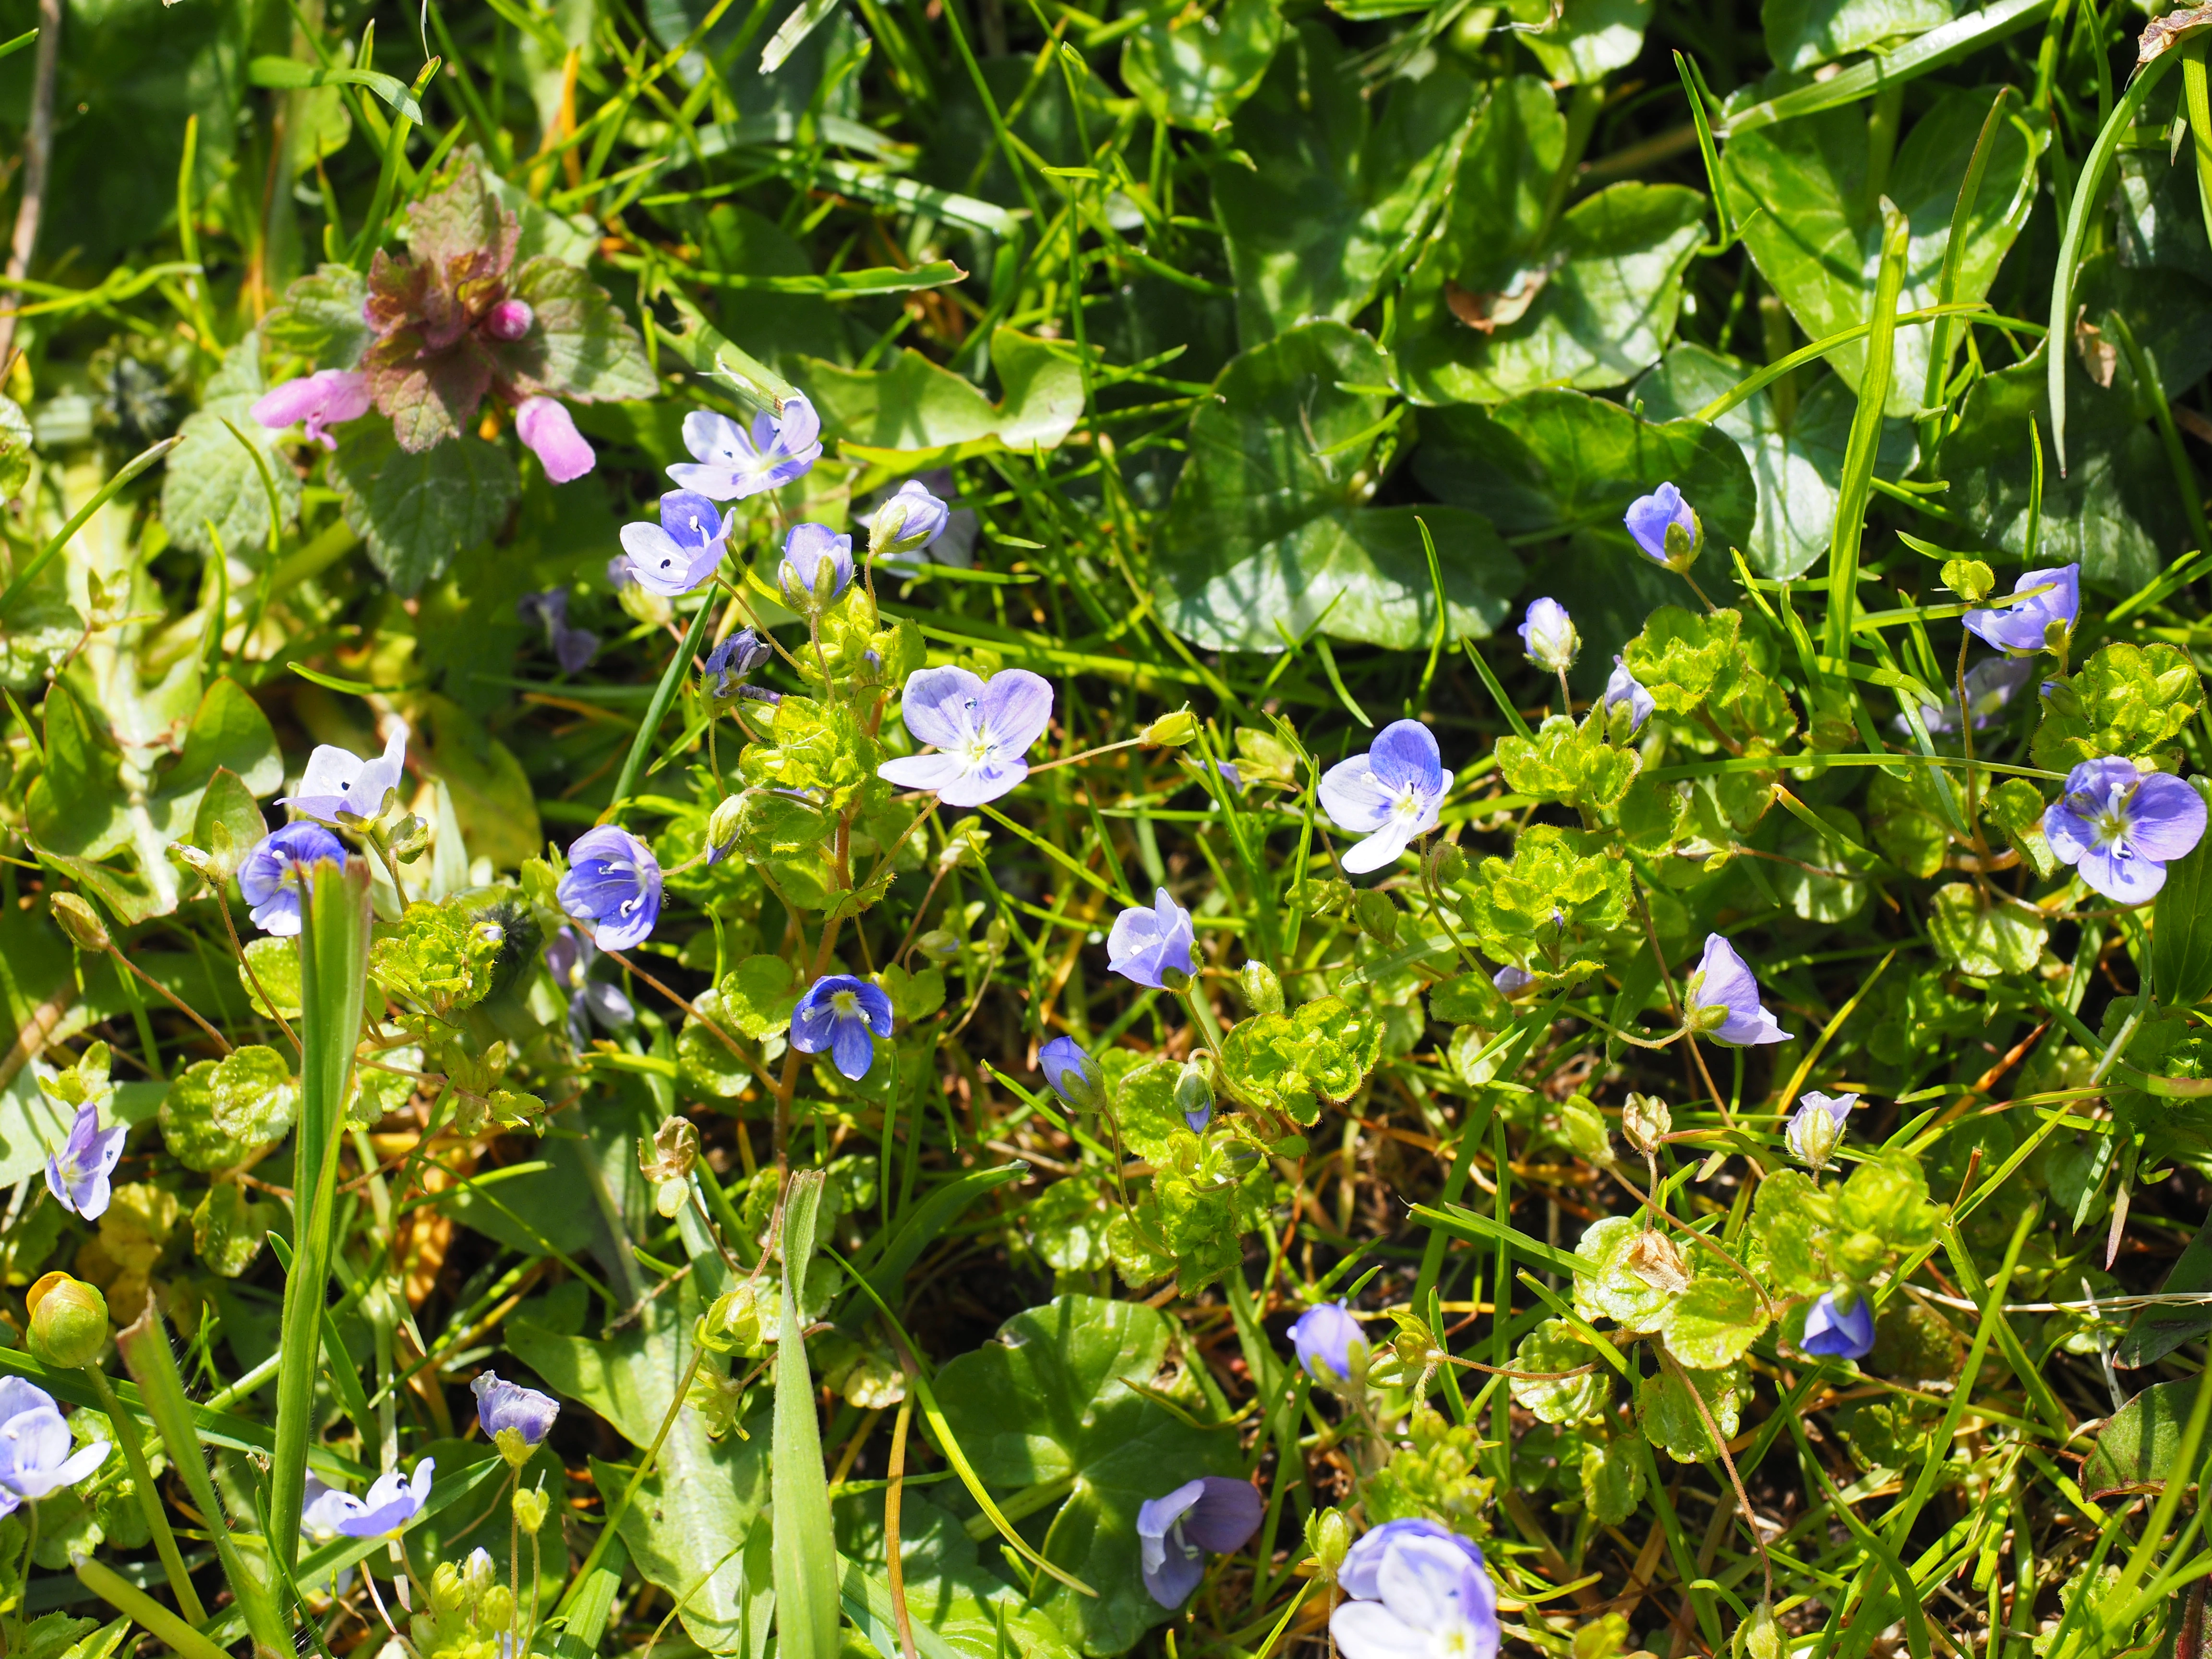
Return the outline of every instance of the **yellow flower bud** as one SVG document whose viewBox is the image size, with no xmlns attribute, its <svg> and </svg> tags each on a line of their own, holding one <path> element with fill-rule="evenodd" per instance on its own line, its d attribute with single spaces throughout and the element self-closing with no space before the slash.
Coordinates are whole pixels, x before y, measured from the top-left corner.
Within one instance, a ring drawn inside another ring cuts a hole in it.
<svg viewBox="0 0 2212 1659">
<path fill-rule="evenodd" d="M 29 1316 L 28 1338 L 31 1352 L 43 1364 L 59 1368 L 76 1369 L 95 1364 L 108 1339 L 108 1313 L 104 1297 L 98 1288 L 57 1271 L 46 1275 L 33 1285 L 26 1296 Z"/>
</svg>

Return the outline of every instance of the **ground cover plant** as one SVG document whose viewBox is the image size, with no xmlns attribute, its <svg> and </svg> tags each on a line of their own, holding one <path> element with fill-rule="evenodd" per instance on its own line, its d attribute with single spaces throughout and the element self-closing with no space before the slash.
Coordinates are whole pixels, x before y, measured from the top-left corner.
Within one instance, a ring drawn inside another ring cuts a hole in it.
<svg viewBox="0 0 2212 1659">
<path fill-rule="evenodd" d="M 563 0 L 382 7 L 345 0 L 0 0 L 0 218 L 12 224 L 0 362 L 0 1652 L 799 1659 L 1178 1659 L 2199 1655 L 2212 1631 L 2201 1501 L 2212 1319 L 2212 726 L 2197 655 L 2212 559 L 2198 451 L 2212 439 L 2212 15 L 2087 0 Z"/>
</svg>

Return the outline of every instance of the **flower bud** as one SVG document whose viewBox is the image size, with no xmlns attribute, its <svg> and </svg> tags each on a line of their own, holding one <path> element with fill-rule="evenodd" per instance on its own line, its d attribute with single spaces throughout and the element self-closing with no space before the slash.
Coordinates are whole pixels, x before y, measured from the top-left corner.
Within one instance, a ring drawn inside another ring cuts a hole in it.
<svg viewBox="0 0 2212 1659">
<path fill-rule="evenodd" d="M 494 306 L 485 316 L 483 331 L 496 341 L 507 342 L 519 340 L 528 332 L 534 321 L 534 310 L 526 301 L 510 298 Z"/>
<path fill-rule="evenodd" d="M 756 1354 L 761 1351 L 761 1320 L 757 1287 L 747 1280 L 719 1297 L 697 1321 L 696 1336 L 702 1346 L 714 1352 Z"/>
<path fill-rule="evenodd" d="M 409 813 L 392 826 L 388 837 L 388 844 L 395 858 L 404 860 L 419 854 L 428 843 L 430 834 L 429 824 L 418 814 Z"/>
<path fill-rule="evenodd" d="M 1316 1575 L 1326 1582 L 1333 1582 L 1352 1544 L 1350 1523 L 1341 1510 L 1333 1508 L 1310 1515 L 1304 1528 L 1306 1547 L 1316 1567 Z"/>
<path fill-rule="evenodd" d="M 1360 892 L 1355 902 L 1355 915 L 1360 930 L 1381 944 L 1387 945 L 1395 941 L 1400 913 L 1395 901 L 1387 892 L 1371 889 Z"/>
<path fill-rule="evenodd" d="M 1214 1095 L 1206 1061 L 1194 1060 L 1185 1062 L 1175 1088 L 1175 1105 L 1194 1133 L 1202 1133 L 1210 1121 L 1214 1105 Z"/>
<path fill-rule="evenodd" d="M 1668 1103 L 1659 1097 L 1632 1092 L 1626 1097 L 1622 1113 L 1622 1133 L 1634 1149 L 1647 1157 L 1652 1155 L 1671 1129 L 1671 1115 Z"/>
<path fill-rule="evenodd" d="M 718 862 L 735 846 L 740 830 L 745 803 L 744 795 L 732 795 L 725 798 L 710 813 L 706 829 L 706 842 L 710 863 Z"/>
<path fill-rule="evenodd" d="M 1182 747 L 1194 742 L 1200 729 L 1196 716 L 1186 707 L 1158 717 L 1146 726 L 1139 734 L 1139 742 L 1148 746 Z"/>
<path fill-rule="evenodd" d="M 58 891 L 50 897 L 50 905 L 56 919 L 79 949 L 103 952 L 111 947 L 112 939 L 98 913 L 77 894 Z"/>
<path fill-rule="evenodd" d="M 684 1403 L 702 1416 L 711 1438 L 720 1439 L 743 1417 L 750 1392 L 738 1380 L 726 1376 L 702 1366 L 695 1376 Z M 748 1437 L 740 1427 L 740 1438 Z"/>
<path fill-rule="evenodd" d="M 1995 586 L 1995 575 L 1990 566 L 1980 560 L 1966 558 L 1952 558 L 1944 562 L 1941 569 L 1941 579 L 1947 588 L 1969 604 L 1978 605 L 1989 596 Z"/>
<path fill-rule="evenodd" d="M 1285 994 L 1279 978 L 1267 963 L 1255 959 L 1246 962 L 1239 974 L 1240 989 L 1248 1006 L 1255 1015 L 1281 1014 L 1285 1006 Z"/>
<path fill-rule="evenodd" d="M 933 543 L 946 529 L 951 518 L 951 507 L 918 479 L 909 479 L 872 515 L 870 521 L 870 552 L 876 556 L 894 556 L 918 550 Z"/>
<path fill-rule="evenodd" d="M 526 1490 L 516 1490 L 512 1500 L 513 1515 L 516 1523 L 524 1533 L 535 1536 L 544 1525 L 550 1508 L 550 1497 L 542 1487 Z"/>
<path fill-rule="evenodd" d="M 1563 673 L 1572 666 L 1582 646 L 1579 635 L 1566 609 L 1549 598 L 1538 598 L 1528 605 L 1524 622 L 1517 627 L 1528 660 L 1548 672 Z"/>
<path fill-rule="evenodd" d="M 42 1364 L 58 1368 L 77 1369 L 94 1364 L 107 1341 L 109 1330 L 107 1307 L 100 1291 L 60 1271 L 46 1274 L 31 1286 L 27 1295 L 29 1349 Z"/>
<path fill-rule="evenodd" d="M 938 928 L 926 931 L 916 939 L 916 948 L 925 956 L 938 960 L 946 960 L 958 954 L 960 945 L 958 938 L 947 930 Z"/>
<path fill-rule="evenodd" d="M 1448 842 L 1438 843 L 1431 854 L 1431 868 L 1437 884 L 1448 886 L 1465 878 L 1469 866 L 1466 853 L 1456 845 Z"/>
</svg>

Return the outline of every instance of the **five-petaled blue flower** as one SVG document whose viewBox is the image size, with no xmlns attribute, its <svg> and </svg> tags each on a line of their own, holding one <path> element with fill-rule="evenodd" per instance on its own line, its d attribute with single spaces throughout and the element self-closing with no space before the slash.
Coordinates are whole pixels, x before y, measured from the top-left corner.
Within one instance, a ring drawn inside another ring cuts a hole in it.
<svg viewBox="0 0 2212 1659">
<path fill-rule="evenodd" d="M 773 655 L 773 647 L 750 625 L 730 635 L 710 651 L 704 662 L 704 674 L 714 696 L 727 697 Z"/>
<path fill-rule="evenodd" d="M 2070 770 L 2063 794 L 2045 811 L 2041 828 L 2052 853 L 2063 863 L 2074 866 L 2086 886 L 2124 905 L 2143 902 L 2156 896 L 2165 883 L 2167 863 L 2192 851 L 2205 833 L 2208 807 L 2194 787 L 2166 773 L 2142 773 L 2129 759 L 2107 757 L 2082 762 Z"/>
<path fill-rule="evenodd" d="M 346 850 L 333 832 L 313 821 L 300 821 L 285 825 L 258 842 L 239 866 L 238 881 L 253 924 L 274 936 L 298 935 L 301 928 L 301 873 L 303 867 L 323 859 L 343 864 Z"/>
<path fill-rule="evenodd" d="M 1343 1302 L 1320 1303 L 1307 1310 L 1290 1328 L 1289 1334 L 1300 1363 L 1310 1376 L 1323 1383 L 1343 1383 L 1364 1373 L 1369 1346 L 1360 1325 Z"/>
<path fill-rule="evenodd" d="M 1672 569 L 1685 570 L 1695 559 L 1702 546 L 1703 532 L 1700 520 L 1673 482 L 1665 482 L 1654 492 L 1634 501 L 1625 515 L 1623 522 L 1641 551 L 1656 562 Z"/>
<path fill-rule="evenodd" d="M 498 1377 L 496 1373 L 487 1370 L 472 1381 L 470 1387 L 477 1400 L 479 1425 L 487 1438 L 496 1443 L 502 1431 L 514 1431 L 527 1447 L 539 1444 L 551 1428 L 561 1409 L 559 1401 L 545 1394 Z"/>
<path fill-rule="evenodd" d="M 394 719 L 384 753 L 367 761 L 337 745 L 319 744 L 311 753 L 296 794 L 279 799 L 278 804 L 291 806 L 299 817 L 354 826 L 381 816 L 387 797 L 401 786 L 410 730 L 405 722 Z"/>
<path fill-rule="evenodd" d="M 120 1124 L 103 1132 L 99 1127 L 97 1105 L 89 1103 L 78 1109 L 63 1146 L 49 1157 L 45 1169 L 48 1189 L 63 1207 L 87 1219 L 96 1219 L 108 1208 L 111 1197 L 111 1176 L 123 1152 L 128 1126 Z"/>
<path fill-rule="evenodd" d="M 1104 1102 L 1104 1079 L 1102 1067 L 1072 1036 L 1061 1036 L 1044 1044 L 1038 1052 L 1037 1063 L 1050 1086 L 1064 1103 L 1075 1110 L 1097 1110 Z"/>
<path fill-rule="evenodd" d="M 1417 721 L 1403 719 L 1389 725 L 1377 735 L 1368 753 L 1342 761 L 1324 775 L 1319 787 L 1320 801 L 1333 823 L 1343 830 L 1364 837 L 1343 854 L 1342 865 L 1346 872 L 1365 873 L 1393 863 L 1413 839 L 1436 828 L 1451 775 L 1442 769 L 1437 744 L 1427 727 Z"/>
<path fill-rule="evenodd" d="M 1689 1030 L 1729 1047 L 1753 1046 L 1784 1041 L 1790 1036 L 1760 1004 L 1759 983 L 1750 967 L 1724 937 L 1709 933 L 1703 957 L 1685 987 Z"/>
<path fill-rule="evenodd" d="M 1364 1534 L 1350 1548 L 1338 1574 L 1338 1587 L 1349 1597 L 1370 1601 L 1380 1598 L 1380 1572 L 1384 1561 L 1395 1547 L 1411 1539 L 1425 1539 L 1449 1544 L 1459 1549 L 1478 1571 L 1487 1566 L 1478 1546 L 1436 1522 L 1422 1517 L 1407 1517 L 1389 1522 Z"/>
<path fill-rule="evenodd" d="M 423 1456 L 416 1465 L 411 1481 L 394 1468 L 374 1481 L 363 1498 L 356 1499 L 346 1494 L 326 1494 L 319 1503 L 330 1504 L 333 1496 L 343 1501 L 331 1506 L 343 1510 L 342 1516 L 335 1518 L 334 1531 L 357 1539 L 396 1536 L 420 1516 L 430 1492 L 435 1464 L 434 1456 Z"/>
<path fill-rule="evenodd" d="M 1986 659 L 1967 672 L 1963 679 L 1967 707 L 1977 731 L 1989 726 L 2018 691 L 2038 675 L 2037 663 L 2031 655 Z M 1921 719 L 1928 732 L 1939 735 L 1957 733 L 1962 725 L 1958 692 L 1954 690 L 1942 704 L 1922 703 Z M 1902 712 L 1893 718 L 1893 728 L 1910 736 L 1912 723 Z"/>
<path fill-rule="evenodd" d="M 847 974 L 821 977 L 802 995 L 791 1017 L 790 1040 L 793 1048 L 809 1054 L 829 1051 L 839 1072 L 849 1080 L 864 1079 L 873 1063 L 875 1037 L 890 1037 L 894 1014 L 889 995 L 878 985 Z"/>
<path fill-rule="evenodd" d="M 849 534 L 840 534 L 818 523 L 805 522 L 794 526 L 787 535 L 778 580 L 786 599 L 803 610 L 810 602 L 827 605 L 848 587 L 854 575 L 852 539 Z"/>
<path fill-rule="evenodd" d="M 1152 908 L 1132 907 L 1120 912 L 1108 938 L 1109 969 L 1138 984 L 1156 989 L 1177 989 L 1167 982 L 1170 972 L 1185 982 L 1196 973 L 1194 924 L 1189 912 L 1176 904 L 1164 888 L 1157 890 Z"/>
<path fill-rule="evenodd" d="M 901 712 L 909 734 L 939 752 L 893 758 L 879 765 L 878 776 L 902 788 L 934 791 L 947 806 L 980 806 L 1018 787 L 1029 773 L 1025 752 L 1042 736 L 1050 720 L 1054 696 L 1050 682 L 1025 669 L 1003 669 L 986 681 L 964 668 L 926 668 L 910 676 L 902 694 Z"/>
<path fill-rule="evenodd" d="M 1340 1583 L 1349 1596 L 1330 1616 L 1330 1634 L 1346 1659 L 1495 1659 L 1500 1642 L 1495 1591 L 1478 1547 L 1457 1535 L 1395 1522 L 1364 1536 L 1347 1556 Z M 1356 1577 L 1360 1591 L 1353 1590 L 1353 1557 L 1378 1535 L 1382 1545 L 1361 1558 Z"/>
<path fill-rule="evenodd" d="M 659 501 L 659 522 L 639 521 L 623 525 L 619 537 L 629 559 L 629 571 L 641 587 L 671 599 L 690 592 L 711 579 L 726 553 L 728 538 L 738 525 L 739 510 L 733 507 L 726 516 L 706 495 L 688 489 L 665 493 Z"/>
<path fill-rule="evenodd" d="M 2009 607 L 1972 610 L 1962 617 L 1964 628 L 1991 646 L 2013 653 L 2033 653 L 2045 649 L 2048 628 L 2055 623 L 2069 634 L 2080 613 L 2079 563 L 2060 567 L 2031 570 L 2017 579 L 2013 592 L 2018 594 L 2048 589 Z"/>
<path fill-rule="evenodd" d="M 1210 1475 L 1195 1479 L 1160 1497 L 1140 1504 L 1137 1522 L 1142 1576 L 1146 1589 L 1163 1607 L 1179 1607 L 1204 1577 L 1203 1555 L 1230 1553 L 1243 1547 L 1257 1529 L 1265 1510 L 1261 1497 L 1248 1481 Z"/>
<path fill-rule="evenodd" d="M 10 1514 L 25 1500 L 37 1501 L 90 1476 L 104 1462 L 112 1446 L 103 1438 L 73 1450 L 74 1436 L 52 1395 L 23 1378 L 0 1376 L 0 1517 Z"/>
<path fill-rule="evenodd" d="M 568 995 L 567 1030 L 574 1047 L 581 1051 L 587 1042 L 593 1023 L 611 1032 L 633 1024 L 635 1012 L 619 987 L 592 977 L 592 969 L 599 953 L 594 943 L 571 926 L 558 929 L 543 953 L 544 961 L 558 988 Z"/>
<path fill-rule="evenodd" d="M 764 412 L 755 416 L 750 434 L 724 416 L 708 410 L 694 410 L 683 421 L 683 437 L 696 462 L 671 465 L 665 471 L 681 489 L 697 492 L 718 501 L 737 500 L 784 486 L 805 474 L 822 454 L 819 417 L 807 398 L 796 394 L 784 401 L 775 416 Z"/>
<path fill-rule="evenodd" d="M 604 951 L 629 950 L 649 937 L 657 923 L 662 900 L 663 876 L 656 857 L 642 840 L 617 826 L 608 823 L 588 830 L 568 848 L 569 871 L 559 881 L 556 896 L 567 915 L 592 924 L 592 941 Z"/>
<path fill-rule="evenodd" d="M 1856 1295 L 1848 1311 L 1842 1309 L 1833 1291 L 1822 1293 L 1808 1312 L 1800 1346 L 1804 1352 L 1818 1357 L 1858 1360 L 1872 1349 L 1875 1340 L 1875 1322 L 1870 1302 L 1863 1295 Z"/>
</svg>

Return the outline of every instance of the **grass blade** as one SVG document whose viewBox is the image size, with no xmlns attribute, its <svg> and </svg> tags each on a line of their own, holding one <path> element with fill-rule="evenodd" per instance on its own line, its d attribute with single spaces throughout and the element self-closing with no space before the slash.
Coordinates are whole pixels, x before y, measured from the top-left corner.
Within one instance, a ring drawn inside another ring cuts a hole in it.
<svg viewBox="0 0 2212 1659">
<path fill-rule="evenodd" d="M 1893 343 L 1910 238 L 1910 220 L 1893 205 L 1885 204 L 1881 258 L 1869 321 L 1866 363 L 1846 453 L 1830 549 L 1829 603 L 1824 625 L 1824 654 L 1841 661 L 1849 656 L 1855 611 L 1859 551 L 1893 368 Z"/>
<path fill-rule="evenodd" d="M 301 940 L 303 1051 L 300 1109 L 295 1133 L 294 1210 L 295 1267 L 287 1279 L 282 1322 L 282 1349 L 300 1360 L 280 1371 L 270 1502 L 271 1548 L 288 1566 L 296 1562 L 317 1374 L 313 1358 L 318 1352 L 331 1257 L 336 1178 L 345 1117 L 345 1094 L 363 1010 L 370 920 L 370 875 L 367 862 L 356 858 L 343 866 L 320 860 L 306 875 Z"/>
<path fill-rule="evenodd" d="M 836 1659 L 841 1620 L 840 1564 L 835 1542 L 812 1382 L 801 1336 L 800 1289 L 813 1252 L 816 1221 L 824 1176 L 810 1170 L 792 1175 L 785 1200 L 773 1435 L 772 1498 L 775 1516 L 773 1560 L 777 1642 L 781 1659 Z"/>
</svg>

